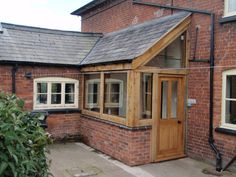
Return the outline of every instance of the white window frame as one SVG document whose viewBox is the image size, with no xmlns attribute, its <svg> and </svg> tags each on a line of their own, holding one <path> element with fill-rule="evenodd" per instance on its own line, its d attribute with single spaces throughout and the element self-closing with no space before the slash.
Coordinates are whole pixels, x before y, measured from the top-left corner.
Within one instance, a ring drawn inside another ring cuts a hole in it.
<svg viewBox="0 0 236 177">
<path fill-rule="evenodd" d="M 109 86 L 108 85 L 109 91 L 109 98 L 110 98 L 110 91 L 111 91 L 110 89 L 112 84 L 119 84 L 119 103 L 115 103 L 111 102 L 111 100 L 112 99 L 108 99 L 110 100 L 110 102 L 106 102 L 105 97 L 106 92 L 105 94 L 104 92 L 104 95 L 105 107 L 110 108 L 118 108 L 123 106 L 123 81 L 118 79 L 105 79 L 105 83 L 104 87 L 105 89 L 107 83 Z"/>
<path fill-rule="evenodd" d="M 100 79 L 88 79 L 90 80 L 86 80 L 86 86 L 85 93 L 86 91 L 85 96 L 85 108 L 99 108 L 100 106 L 99 101 L 100 103 Z M 97 102 L 96 103 L 92 102 L 94 103 L 89 103 L 88 100 L 88 93 L 89 95 L 88 90 L 88 85 L 90 84 L 98 84 Z"/>
<path fill-rule="evenodd" d="M 224 71 L 222 75 L 222 103 L 221 120 L 221 127 L 224 128 L 236 130 L 236 125 L 228 123 L 226 123 L 225 119 L 226 109 L 226 105 L 225 107 L 226 103 L 225 105 L 226 100 L 232 100 L 236 101 L 236 99 L 227 99 L 226 96 L 226 88 L 227 80 L 227 76 L 234 75 L 236 75 L 236 69 L 231 69 L 233 70 Z"/>
<path fill-rule="evenodd" d="M 72 108 L 78 108 L 78 100 L 79 94 L 78 96 L 79 81 L 74 79 L 58 77 L 42 77 L 44 78 L 40 78 L 34 79 L 34 94 L 33 108 L 36 109 L 55 109 Z M 37 104 L 37 83 L 47 83 L 47 104 Z M 51 95 L 52 95 L 51 91 L 51 87 L 53 83 L 60 83 L 61 85 L 61 104 L 51 104 Z M 66 104 L 65 101 L 65 94 L 66 96 L 65 89 L 65 84 L 74 84 L 75 86 L 74 99 L 75 99 L 73 104 Z"/>
<path fill-rule="evenodd" d="M 232 12 L 228 12 L 229 5 L 229 1 L 231 0 L 225 0 L 224 14 L 224 17 L 228 17 L 236 15 L 236 10 Z"/>
</svg>

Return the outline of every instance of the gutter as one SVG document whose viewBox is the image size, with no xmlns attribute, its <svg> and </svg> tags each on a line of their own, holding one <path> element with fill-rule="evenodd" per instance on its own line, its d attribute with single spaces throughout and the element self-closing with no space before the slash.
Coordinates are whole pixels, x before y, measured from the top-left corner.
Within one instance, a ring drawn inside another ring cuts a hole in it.
<svg viewBox="0 0 236 177">
<path fill-rule="evenodd" d="M 77 67 L 77 64 L 65 64 L 51 63 L 47 63 L 35 62 L 19 61 L 14 61 L 4 60 L 0 60 L 0 65 L 22 65 L 26 66 L 24 65 L 29 66 L 44 66 L 59 67 Z"/>
<path fill-rule="evenodd" d="M 12 75 L 12 94 L 15 94 L 16 92 L 16 74 L 18 69 L 18 65 L 16 64 L 12 66 L 12 71 L 11 69 Z"/>
<path fill-rule="evenodd" d="M 215 14 L 212 12 L 211 12 L 204 10 L 200 10 L 196 9 L 186 8 L 170 5 L 164 5 L 156 3 L 147 2 L 143 2 L 139 0 L 133 0 L 133 4 L 147 5 L 148 6 L 163 8 L 174 10 L 178 10 L 201 14 L 207 15 L 211 17 L 211 25 L 210 44 L 210 87 L 210 94 L 209 103 L 210 101 L 209 110 L 209 133 L 208 142 L 213 151 L 214 151 L 216 159 L 216 171 L 220 172 L 221 170 L 222 172 L 222 158 L 220 153 L 214 143 L 215 142 L 213 134 L 213 110 L 214 102 L 213 104 L 214 98 L 214 59 L 214 52 L 215 54 L 214 48 L 215 38 L 214 34 L 215 30 L 214 22 L 215 18 Z M 195 62 L 197 61 L 196 59 Z M 203 61 L 198 61 L 201 62 Z"/>
</svg>

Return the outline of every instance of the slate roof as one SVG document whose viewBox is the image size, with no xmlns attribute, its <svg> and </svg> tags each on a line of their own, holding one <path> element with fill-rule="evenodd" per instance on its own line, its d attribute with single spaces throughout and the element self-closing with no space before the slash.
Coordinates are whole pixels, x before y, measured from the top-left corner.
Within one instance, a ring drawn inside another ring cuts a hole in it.
<svg viewBox="0 0 236 177">
<path fill-rule="evenodd" d="M 17 61 L 37 63 L 78 65 L 86 56 L 90 51 L 96 43 L 102 36 L 102 34 L 96 33 L 85 33 L 69 31 L 54 30 L 41 28 L 30 27 L 18 25 L 9 24 L 5 23 L 0 23 L 0 26 L 2 26 L 2 33 L 0 27 L 0 62 L 7 61 Z"/>
<path fill-rule="evenodd" d="M 100 39 L 93 49 L 87 56 L 80 64 L 83 65 L 111 62 L 131 61 L 142 54 L 146 51 L 165 35 L 165 34 L 171 30 L 179 24 L 186 18 L 191 14 L 189 13 L 181 12 L 172 15 L 159 18 L 137 25 L 118 31 L 106 34 Z"/>
</svg>

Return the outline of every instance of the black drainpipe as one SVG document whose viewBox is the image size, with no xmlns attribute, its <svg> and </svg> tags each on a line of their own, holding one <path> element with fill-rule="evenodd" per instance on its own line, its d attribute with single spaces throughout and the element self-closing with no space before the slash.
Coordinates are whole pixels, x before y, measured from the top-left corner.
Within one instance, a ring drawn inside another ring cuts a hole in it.
<svg viewBox="0 0 236 177">
<path fill-rule="evenodd" d="M 139 0 L 133 0 L 134 5 L 135 4 L 138 4 L 156 7 L 169 9 L 174 10 L 180 10 L 189 12 L 194 13 L 203 14 L 207 15 L 211 17 L 211 25 L 210 44 L 210 89 L 210 95 L 209 115 L 209 134 L 208 141 L 210 146 L 214 152 L 216 156 L 216 171 L 222 171 L 222 159 L 221 155 L 219 151 L 216 147 L 214 143 L 214 139 L 213 132 L 214 128 L 213 127 L 213 114 L 214 88 L 214 29 L 214 24 L 215 14 L 211 12 L 203 10 L 193 9 L 189 8 L 185 8 L 176 6 L 163 5 L 155 3 L 147 2 L 142 2 Z M 198 61 L 201 62 L 202 62 L 202 60 Z M 197 60 L 194 61 L 197 62 Z"/>
<path fill-rule="evenodd" d="M 215 153 L 216 157 L 216 171 L 219 171 L 219 173 L 222 169 L 222 159 L 221 155 L 219 151 L 216 147 L 214 143 L 214 139 L 213 132 L 214 129 L 213 124 L 213 117 L 214 99 L 214 46 L 215 48 L 214 43 L 214 22 L 215 16 L 212 12 L 211 17 L 211 32 L 210 49 L 210 99 L 209 114 L 210 118 L 209 123 L 209 136 L 208 141 L 212 149 Z"/>
<path fill-rule="evenodd" d="M 18 65 L 16 64 L 12 66 L 12 94 L 15 94 L 16 92 L 16 73 L 18 69 Z"/>
</svg>

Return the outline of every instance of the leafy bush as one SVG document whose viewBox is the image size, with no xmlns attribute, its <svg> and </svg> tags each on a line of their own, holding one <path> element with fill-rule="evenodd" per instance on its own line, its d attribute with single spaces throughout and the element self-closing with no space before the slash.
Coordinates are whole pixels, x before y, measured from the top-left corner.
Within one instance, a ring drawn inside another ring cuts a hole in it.
<svg viewBox="0 0 236 177">
<path fill-rule="evenodd" d="M 47 135 L 41 127 L 37 116 L 33 116 L 28 112 L 23 111 L 24 102 L 20 99 L 13 95 L 6 95 L 0 92 L 0 177 L 45 177 L 49 175 L 48 170 L 49 166 L 46 157 L 45 153 L 46 151 L 45 146 L 51 141 Z"/>
</svg>

